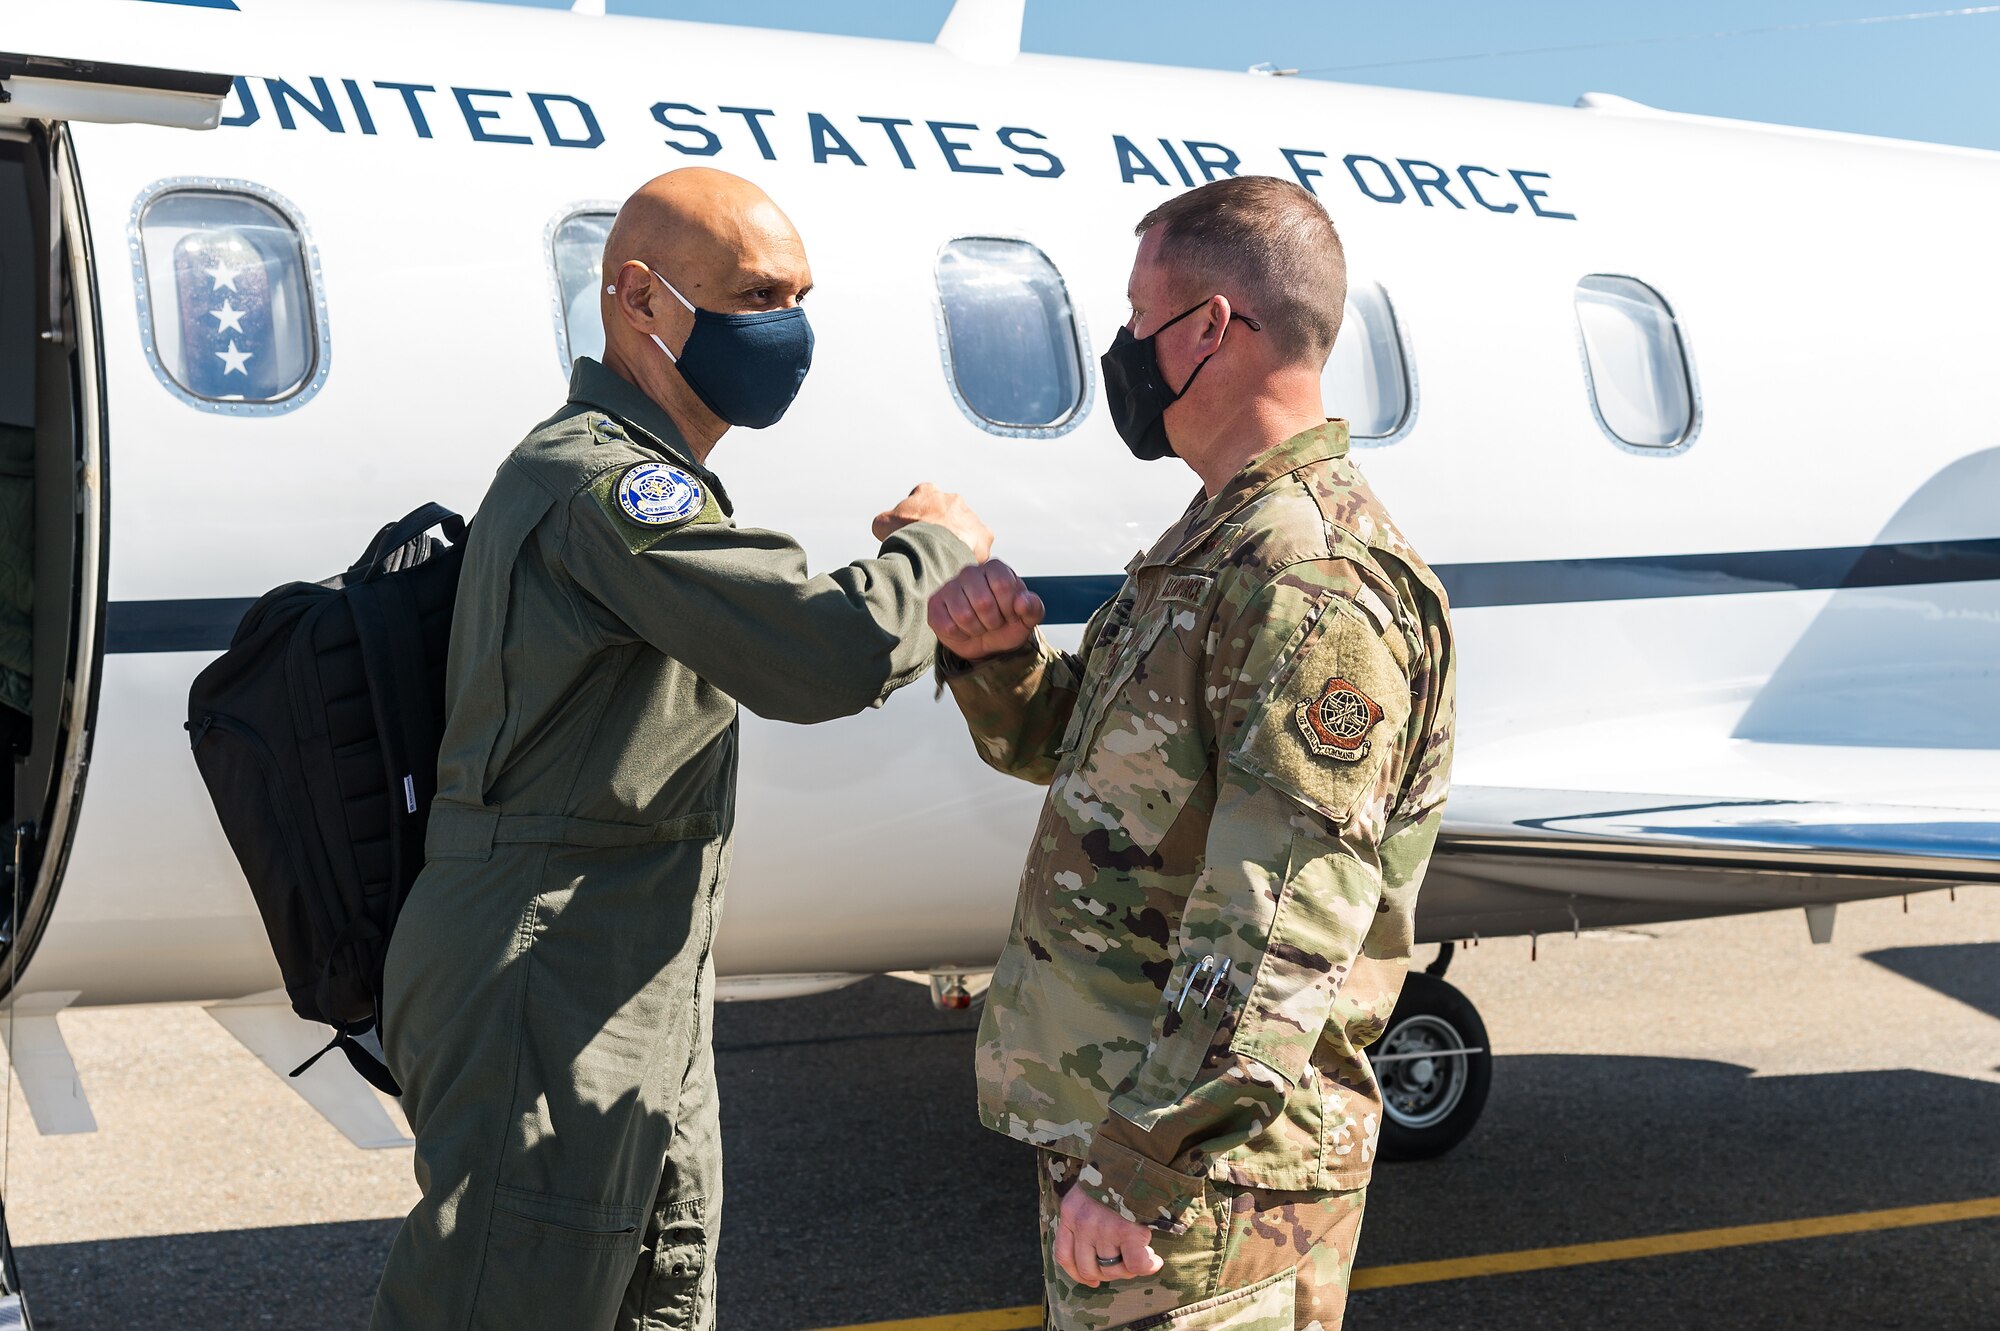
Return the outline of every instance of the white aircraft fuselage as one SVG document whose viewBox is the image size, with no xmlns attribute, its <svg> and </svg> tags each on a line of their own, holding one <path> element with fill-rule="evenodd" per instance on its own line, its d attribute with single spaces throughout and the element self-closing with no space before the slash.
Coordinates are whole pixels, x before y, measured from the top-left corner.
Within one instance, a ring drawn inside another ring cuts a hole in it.
<svg viewBox="0 0 2000 1331">
<path fill-rule="evenodd" d="M 1030 55 L 990 64 L 939 47 L 452 3 L 8 1 L 8 50 L 234 75 L 217 129 L 71 122 L 63 155 L 85 445 L 102 592 L 80 573 L 78 605 L 101 661 L 63 832 L 74 837 L 13 992 L 87 1004 L 240 999 L 278 984 L 262 926 L 188 754 L 184 699 L 248 597 L 347 567 L 381 524 L 432 498 L 470 515 L 506 451 L 565 398 L 564 304 L 551 265 L 553 230 L 679 165 L 716 165 L 762 184 L 799 225 L 814 271 L 815 365 L 793 410 L 769 431 L 731 431 L 711 456 L 745 523 L 794 532 L 821 567 L 872 554 L 868 518 L 924 478 L 967 495 L 997 533 L 996 555 L 1063 593 L 1051 636 L 1072 643 L 1091 596 L 1180 512 L 1198 484 L 1181 464 L 1133 462 L 1095 400 L 1095 359 L 1121 322 L 1136 219 L 1171 194 L 1225 173 L 1269 173 L 1312 187 L 1341 228 L 1352 273 L 1392 301 L 1411 401 L 1393 440 L 1360 451 L 1370 481 L 1454 594 L 1461 695 L 1455 802 L 1420 921 L 1432 940 L 1759 909 L 1993 878 L 2000 782 L 2000 329 L 1988 315 L 2000 284 L 1989 233 L 2000 155 L 1663 114 L 1609 99 L 1583 109 Z M 810 729 L 745 720 L 740 824 L 718 966 L 737 978 L 989 967 L 1002 942 L 1039 792 L 983 768 L 952 705 L 915 686 L 877 712 Z M 312 391 L 281 411 L 193 403 L 156 369 L 136 208 L 176 186 L 268 191 L 304 226 L 324 334 Z M 1064 432 L 1014 438 L 982 429 L 953 396 L 935 274 L 941 246 L 965 236 L 1028 239 L 1058 268 L 1080 321 L 1085 399 Z M 1637 278 L 1669 305 L 1692 368 L 1690 436 L 1662 449 L 1621 445 L 1594 411 L 1575 302 L 1589 274 Z"/>
</svg>

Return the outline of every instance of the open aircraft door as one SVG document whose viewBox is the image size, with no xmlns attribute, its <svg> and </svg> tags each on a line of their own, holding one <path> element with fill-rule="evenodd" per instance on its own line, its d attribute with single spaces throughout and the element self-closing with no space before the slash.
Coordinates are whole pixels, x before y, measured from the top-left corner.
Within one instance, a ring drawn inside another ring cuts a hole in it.
<svg viewBox="0 0 2000 1331">
<path fill-rule="evenodd" d="M 13 1059 L 31 1057 L 30 1012 L 15 1013 L 13 997 L 60 886 L 87 770 L 101 662 L 109 477 L 101 333 L 83 192 L 66 128 L 68 122 L 133 123 L 196 129 L 215 127 L 232 80 L 228 76 L 0 50 L 0 820 L 0 1028 Z M 0 1330 L 28 1325 L 4 1217 L 4 1180 L 0 1180 Z"/>
</svg>

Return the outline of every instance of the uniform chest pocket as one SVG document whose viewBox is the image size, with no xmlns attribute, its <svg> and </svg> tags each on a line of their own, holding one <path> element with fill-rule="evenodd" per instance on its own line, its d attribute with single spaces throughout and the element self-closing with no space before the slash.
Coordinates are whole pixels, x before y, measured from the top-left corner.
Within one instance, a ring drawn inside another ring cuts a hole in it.
<svg viewBox="0 0 2000 1331">
<path fill-rule="evenodd" d="M 1103 827 L 1123 832 L 1135 848 L 1148 852 L 1159 846 L 1210 769 L 1199 653 L 1189 648 L 1197 617 L 1187 606 L 1165 603 L 1138 615 L 1124 646 L 1085 705 L 1080 705 L 1064 747 L 1071 770 L 1064 792 L 1075 808 Z"/>
</svg>

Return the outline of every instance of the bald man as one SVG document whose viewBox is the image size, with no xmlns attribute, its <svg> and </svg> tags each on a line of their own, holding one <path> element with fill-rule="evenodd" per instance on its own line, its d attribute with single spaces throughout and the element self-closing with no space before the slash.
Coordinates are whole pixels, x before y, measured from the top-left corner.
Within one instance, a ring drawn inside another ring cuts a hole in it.
<svg viewBox="0 0 2000 1331">
<path fill-rule="evenodd" d="M 706 460 L 730 426 L 765 427 L 783 416 L 808 370 L 813 339 L 800 302 L 813 284 L 803 245 L 787 217 L 749 181 L 694 168 L 654 179 L 624 204 L 605 248 L 605 361 L 577 360 L 567 402 L 504 461 L 471 527 L 448 658 L 447 721 L 424 869 L 399 920 L 387 964 L 385 1049 L 416 1136 L 415 1174 L 424 1194 L 396 1237 L 375 1303 L 374 1330 L 712 1328 L 722 1172 L 711 1034 L 714 975 L 710 949 L 729 859 L 735 797 L 738 703 L 767 718 L 808 724 L 862 711 L 927 672 L 935 646 L 924 622 L 927 597 L 962 567 L 987 557 L 992 536 L 960 498 L 923 486 L 873 520 L 879 554 L 815 578 L 791 537 L 736 525 L 728 495 Z"/>
</svg>

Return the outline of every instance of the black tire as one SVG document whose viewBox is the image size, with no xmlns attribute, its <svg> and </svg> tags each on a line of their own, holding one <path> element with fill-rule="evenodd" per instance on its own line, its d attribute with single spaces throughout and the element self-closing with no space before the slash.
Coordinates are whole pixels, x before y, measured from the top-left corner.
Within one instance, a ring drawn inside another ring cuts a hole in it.
<svg viewBox="0 0 2000 1331">
<path fill-rule="evenodd" d="M 1490 1086 L 1492 1061 L 1485 1028 L 1473 1004 L 1453 986 L 1439 978 L 1419 971 L 1410 974 L 1383 1036 L 1367 1052 L 1374 1064 L 1384 1097 L 1384 1119 L 1378 1141 L 1378 1155 L 1385 1160 L 1404 1161 L 1434 1158 L 1454 1148 L 1470 1131 L 1482 1113 Z M 1479 1053 L 1436 1059 L 1399 1059 L 1392 1055 L 1451 1049 L 1477 1049 Z"/>
</svg>

